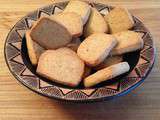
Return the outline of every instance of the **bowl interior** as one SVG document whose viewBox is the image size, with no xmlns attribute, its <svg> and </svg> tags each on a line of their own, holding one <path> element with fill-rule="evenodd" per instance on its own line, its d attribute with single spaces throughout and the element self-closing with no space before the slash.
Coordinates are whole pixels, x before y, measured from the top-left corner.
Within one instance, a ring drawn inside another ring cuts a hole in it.
<svg viewBox="0 0 160 120">
<path fill-rule="evenodd" d="M 130 70 L 130 71 L 124 74 L 112 79 L 108 81 L 103 82 L 97 85 L 92 87 L 93 88 L 99 88 L 107 85 L 114 84 L 112 83 L 120 80 L 121 80 L 133 70 L 133 69 L 136 65 L 139 59 L 140 55 L 140 51 L 136 51 L 134 52 L 129 53 L 125 54 L 124 53 L 123 60 L 123 61 L 127 61 L 129 64 L 131 69 Z M 21 53 L 24 64 L 26 65 L 31 72 L 41 79 L 49 83 L 60 87 L 67 88 L 73 88 L 65 85 L 59 84 L 43 77 L 37 74 L 36 71 L 36 66 L 33 66 L 30 61 L 28 54 L 26 43 L 26 39 L 27 38 L 23 37 L 22 41 L 22 45 L 21 49 L 22 47 Z M 76 89 L 84 89 L 83 83 L 81 82 L 79 86 L 76 87 Z M 79 38 L 81 38 L 81 42 L 83 40 L 83 36 Z M 97 71 L 92 71 L 92 73 L 96 72 Z"/>
</svg>

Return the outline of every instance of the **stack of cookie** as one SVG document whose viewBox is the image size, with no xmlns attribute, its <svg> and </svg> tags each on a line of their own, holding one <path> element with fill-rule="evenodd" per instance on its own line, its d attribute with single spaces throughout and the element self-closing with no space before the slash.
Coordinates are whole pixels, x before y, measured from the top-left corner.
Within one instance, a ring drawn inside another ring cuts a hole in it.
<svg viewBox="0 0 160 120">
<path fill-rule="evenodd" d="M 126 72 L 130 70 L 129 64 L 125 61 L 123 61 L 123 54 L 139 50 L 143 48 L 143 40 L 140 34 L 130 30 L 134 26 L 134 22 L 131 16 L 127 9 L 116 7 L 103 17 L 96 8 L 90 6 L 88 3 L 76 0 L 71 0 L 66 7 L 63 12 L 58 14 L 47 17 L 42 17 L 32 26 L 31 30 L 26 32 L 26 40 L 28 51 L 29 57 L 32 64 L 37 67 L 37 73 L 44 77 L 56 82 L 73 87 L 78 86 L 82 79 L 85 87 L 90 87 L 104 81 L 109 80 Z M 84 40 L 80 40 L 79 36 L 83 36 Z M 95 72 L 90 72 L 94 70 Z"/>
</svg>

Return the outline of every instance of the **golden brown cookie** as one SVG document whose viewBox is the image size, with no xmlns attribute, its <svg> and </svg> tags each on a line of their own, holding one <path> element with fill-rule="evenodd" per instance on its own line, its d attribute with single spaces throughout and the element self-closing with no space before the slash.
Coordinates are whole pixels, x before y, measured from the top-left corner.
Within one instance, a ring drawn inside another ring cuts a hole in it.
<svg viewBox="0 0 160 120">
<path fill-rule="evenodd" d="M 38 63 L 39 58 L 41 54 L 45 51 L 45 49 L 31 39 L 30 35 L 30 31 L 29 30 L 25 32 L 27 33 L 25 34 L 26 36 L 26 41 L 28 53 L 30 60 L 33 65 L 37 65 Z"/>
<path fill-rule="evenodd" d="M 94 33 L 107 33 L 108 31 L 108 26 L 105 20 L 104 21 L 104 17 L 98 12 L 96 8 L 91 8 L 91 13 L 88 21 L 86 25 L 85 24 L 84 33 L 85 38 L 86 37 Z"/>
<path fill-rule="evenodd" d="M 81 16 L 75 13 L 71 12 L 70 13 L 68 12 L 64 13 L 62 13 L 51 16 L 51 18 L 60 23 L 66 27 L 73 37 L 78 37 L 82 35 L 83 29 L 83 25 L 82 21 Z"/>
<path fill-rule="evenodd" d="M 117 40 L 111 35 L 103 33 L 96 33 L 94 34 L 93 34 L 86 38 L 80 45 L 77 51 L 78 56 L 83 60 L 84 60 L 87 65 L 91 66 L 95 66 L 101 63 L 109 54 L 112 49 L 116 46 L 117 42 Z"/>
<path fill-rule="evenodd" d="M 98 71 L 95 73 L 91 75 L 84 79 L 84 86 L 86 87 L 90 87 L 95 85 L 104 81 L 106 81 L 120 75 L 129 71 L 130 67 L 128 63 L 126 62 L 120 62 L 122 63 L 115 64 L 113 65 Z"/>
<path fill-rule="evenodd" d="M 92 68 L 91 70 L 91 67 L 87 66 L 86 65 L 84 69 L 84 73 L 82 77 L 83 78 L 85 78 L 89 76 L 91 72 Z"/>
<path fill-rule="evenodd" d="M 140 34 L 136 32 L 132 31 L 125 31 L 118 33 L 114 34 L 114 35 L 116 38 L 118 42 L 117 46 L 115 47 L 111 53 L 113 55 L 120 55 L 126 53 L 131 52 L 142 49 L 143 47 L 143 43 L 144 45 L 143 39 L 142 39 Z"/>
<path fill-rule="evenodd" d="M 89 17 L 91 9 L 90 11 L 90 9 L 91 7 L 85 2 L 77 0 L 70 0 L 70 1 L 66 7 L 63 12 L 73 12 L 81 16 L 83 23 L 83 25 L 86 23 Z"/>
<path fill-rule="evenodd" d="M 105 17 L 105 19 L 109 26 L 110 32 L 111 33 L 115 33 L 127 30 L 133 27 L 134 25 L 134 21 L 131 15 L 128 11 L 127 9 L 123 8 L 115 7 L 117 8 L 115 8 L 108 13 Z"/>
<path fill-rule="evenodd" d="M 75 87 L 76 86 L 80 83 L 82 76 L 84 72 L 84 62 L 79 58 L 75 52 L 68 48 L 59 48 L 61 49 L 53 50 L 48 50 L 41 55 L 39 60 L 37 69 L 37 73 L 55 82 L 60 83 L 66 85 Z"/>
</svg>

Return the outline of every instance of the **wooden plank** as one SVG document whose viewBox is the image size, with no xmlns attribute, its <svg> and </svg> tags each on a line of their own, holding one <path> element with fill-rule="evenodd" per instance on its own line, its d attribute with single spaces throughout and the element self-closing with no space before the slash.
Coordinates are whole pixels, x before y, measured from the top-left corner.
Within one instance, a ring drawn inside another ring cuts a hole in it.
<svg viewBox="0 0 160 120">
<path fill-rule="evenodd" d="M 31 91 L 22 85 L 12 76 L 7 67 L 5 63 L 3 51 L 4 47 L 4 43 L 7 35 L 10 30 L 15 23 L 22 17 L 29 12 L 33 11 L 35 9 L 54 2 L 58 2 L 61 0 L 12 0 L 0 0 L 0 120 L 28 120 L 32 119 L 37 120 L 45 120 L 43 119 L 52 120 L 88 120 L 90 119 L 95 120 L 99 119 L 100 120 L 108 119 L 115 120 L 119 119 L 120 120 L 160 120 L 160 95 L 160 80 L 160 62 L 159 64 L 160 56 L 160 45 L 159 34 L 160 28 L 159 24 L 160 18 L 159 14 L 160 8 L 160 0 L 133 0 L 135 1 L 125 0 L 122 1 L 118 0 L 98 0 L 95 2 L 101 2 L 106 4 L 122 6 L 129 8 L 132 13 L 136 16 L 141 19 L 151 32 L 154 38 L 157 49 L 157 55 L 155 64 L 153 69 L 151 73 L 144 83 L 144 84 L 139 87 L 135 90 L 129 94 L 125 96 L 111 101 L 94 103 L 88 104 L 82 104 L 64 103 L 49 99 L 39 95 Z"/>
</svg>

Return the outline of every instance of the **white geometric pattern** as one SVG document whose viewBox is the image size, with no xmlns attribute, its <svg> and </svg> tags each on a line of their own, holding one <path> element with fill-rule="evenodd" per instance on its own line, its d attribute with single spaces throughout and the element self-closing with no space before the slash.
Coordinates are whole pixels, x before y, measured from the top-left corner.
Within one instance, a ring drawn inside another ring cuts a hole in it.
<svg viewBox="0 0 160 120">
<path fill-rule="evenodd" d="M 10 43 L 18 49 L 21 49 L 21 42 L 17 42 L 13 43 Z"/>
<path fill-rule="evenodd" d="M 104 15 L 107 15 L 109 12 L 107 8 L 105 8 L 99 11 L 99 12 Z"/>
<path fill-rule="evenodd" d="M 28 27 L 31 28 L 36 21 L 37 20 L 35 20 L 28 18 L 26 19 Z"/>
<path fill-rule="evenodd" d="M 24 64 L 23 63 L 22 57 L 19 53 L 19 55 L 11 59 L 14 61 L 18 63 Z"/>
<path fill-rule="evenodd" d="M 39 18 L 40 17 L 48 17 L 50 15 L 48 13 L 41 11 L 40 12 Z"/>
<path fill-rule="evenodd" d="M 26 30 L 22 29 L 18 29 L 20 30 L 17 30 L 17 32 L 21 37 L 22 39 L 24 37 Z"/>
<path fill-rule="evenodd" d="M 40 80 L 40 88 L 49 87 L 54 86 L 50 84 L 49 83 L 42 80 Z"/>
<path fill-rule="evenodd" d="M 55 14 L 59 13 L 63 11 L 62 9 L 56 6 L 54 8 L 54 14 Z"/>
</svg>

